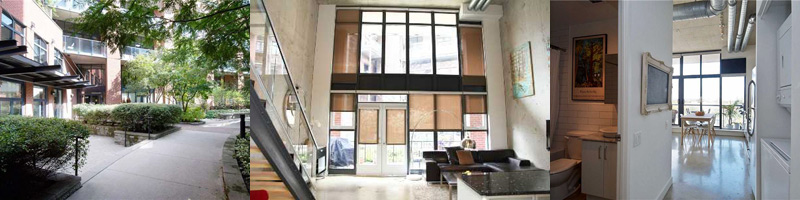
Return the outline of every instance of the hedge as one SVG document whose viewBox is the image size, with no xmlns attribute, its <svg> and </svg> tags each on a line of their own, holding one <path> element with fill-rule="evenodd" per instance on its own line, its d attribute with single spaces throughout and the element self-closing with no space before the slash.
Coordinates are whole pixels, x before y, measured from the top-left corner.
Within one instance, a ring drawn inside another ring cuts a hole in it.
<svg viewBox="0 0 800 200">
<path fill-rule="evenodd" d="M 137 132 L 157 132 L 168 129 L 173 124 L 180 122 L 182 111 L 180 107 L 176 105 L 156 104 L 131 103 L 129 104 L 121 104 L 114 108 L 112 112 L 113 117 L 125 130 Z"/>
<path fill-rule="evenodd" d="M 0 116 L 0 180 L 8 180 L 0 182 L 0 190 L 12 188 L 16 185 L 23 186 L 27 182 L 48 177 L 60 169 L 65 169 L 66 164 L 72 164 L 72 169 L 81 167 L 85 162 L 88 142 L 89 130 L 86 126 L 77 121 L 52 118 L 38 118 L 18 116 Z M 79 161 L 75 163 L 76 137 L 77 139 L 78 155 Z"/>
<path fill-rule="evenodd" d="M 245 138 L 239 137 L 236 138 L 234 148 L 234 153 L 233 157 L 238 161 L 239 165 L 239 169 L 243 175 L 244 181 L 248 186 L 249 189 L 250 169 L 250 133 L 249 130 L 246 134 Z"/>
<path fill-rule="evenodd" d="M 110 122 L 113 122 L 112 111 L 118 105 L 107 105 L 97 104 L 99 105 L 91 104 L 79 104 L 73 106 L 73 113 L 80 119 L 87 124 L 100 125 Z"/>
</svg>

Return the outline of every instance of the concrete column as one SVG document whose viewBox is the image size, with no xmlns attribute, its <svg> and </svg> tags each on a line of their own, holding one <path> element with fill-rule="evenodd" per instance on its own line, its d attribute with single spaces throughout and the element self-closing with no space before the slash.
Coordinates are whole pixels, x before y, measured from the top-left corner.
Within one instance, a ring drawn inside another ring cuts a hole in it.
<svg viewBox="0 0 800 200">
<path fill-rule="evenodd" d="M 460 16 L 461 20 L 472 21 L 481 21 L 482 25 L 484 56 L 484 59 L 486 71 L 488 115 L 489 141 L 489 149 L 501 149 L 508 148 L 508 135 L 506 119 L 506 107 L 503 68 L 503 59 L 502 54 L 500 24 L 499 20 L 503 15 L 503 10 L 502 6 L 496 5 L 490 5 L 484 12 L 476 11 L 470 11 L 466 8 L 468 4 L 462 4 L 460 11 Z"/>
<path fill-rule="evenodd" d="M 25 82 L 24 84 L 23 82 L 24 87 L 23 98 L 24 104 L 22 110 L 22 115 L 25 116 L 33 116 L 33 84 L 29 82 Z"/>
<path fill-rule="evenodd" d="M 310 116 L 310 122 L 317 141 L 319 146 L 326 146 L 328 140 L 330 100 L 330 88 L 333 58 L 335 22 L 336 10 L 335 5 L 319 5 L 318 18 L 315 52 L 315 56 L 312 85 L 312 97 L 308 112 Z"/>
</svg>

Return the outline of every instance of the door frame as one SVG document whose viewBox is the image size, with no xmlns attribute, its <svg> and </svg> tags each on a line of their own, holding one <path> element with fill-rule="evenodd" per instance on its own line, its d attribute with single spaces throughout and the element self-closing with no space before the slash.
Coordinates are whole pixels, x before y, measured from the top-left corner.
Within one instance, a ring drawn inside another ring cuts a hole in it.
<svg viewBox="0 0 800 200">
<path fill-rule="evenodd" d="M 378 110 L 378 144 L 376 160 L 377 165 L 363 165 L 358 162 L 359 153 L 364 153 L 366 152 L 356 150 L 354 155 L 356 159 L 355 168 L 355 174 L 361 176 L 404 176 L 407 174 L 408 154 L 408 147 L 409 143 L 408 136 L 408 108 L 407 103 L 397 103 L 393 102 L 389 103 L 383 102 L 361 102 L 357 107 L 358 114 L 360 119 L 360 110 Z M 406 152 L 406 156 L 401 156 L 405 161 L 395 166 L 389 166 L 388 159 L 386 139 L 386 109 L 401 109 L 405 111 L 405 120 L 406 124 L 404 133 L 404 137 L 406 137 L 406 142 L 403 148 Z M 360 149 L 359 138 L 357 135 L 356 140 L 356 149 Z M 355 130 L 360 133 L 357 125 Z"/>
</svg>

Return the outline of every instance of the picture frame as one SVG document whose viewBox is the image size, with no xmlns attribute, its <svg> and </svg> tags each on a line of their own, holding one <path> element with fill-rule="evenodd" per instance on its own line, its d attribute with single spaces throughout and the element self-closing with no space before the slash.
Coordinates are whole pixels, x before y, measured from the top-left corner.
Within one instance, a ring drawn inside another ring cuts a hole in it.
<svg viewBox="0 0 800 200">
<path fill-rule="evenodd" d="M 657 112 L 672 110 L 672 106 L 671 102 L 672 96 L 672 88 L 673 68 L 667 65 L 662 61 L 653 58 L 649 52 L 645 52 L 642 56 L 642 67 L 641 90 L 641 114 L 646 115 Z"/>
<path fill-rule="evenodd" d="M 533 67 L 531 44 L 530 41 L 526 41 L 517 47 L 510 55 L 511 71 L 512 91 L 514 99 L 518 99 L 535 95 L 535 87 Z"/>
<path fill-rule="evenodd" d="M 573 38 L 572 51 L 572 101 L 605 101 L 605 63 L 607 51 L 607 34 L 600 34 Z"/>
</svg>

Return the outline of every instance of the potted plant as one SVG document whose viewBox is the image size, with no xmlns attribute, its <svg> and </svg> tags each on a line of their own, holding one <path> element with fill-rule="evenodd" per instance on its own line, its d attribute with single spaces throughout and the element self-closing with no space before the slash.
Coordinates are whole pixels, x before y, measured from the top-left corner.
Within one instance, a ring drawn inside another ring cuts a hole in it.
<svg viewBox="0 0 800 200">
<path fill-rule="evenodd" d="M 728 121 L 727 126 L 726 124 L 726 129 L 731 129 L 733 126 L 733 117 L 738 114 L 738 105 L 742 102 L 739 100 L 737 100 L 732 103 L 733 104 L 727 105 L 723 105 L 722 107 L 724 111 L 723 110 L 723 115 L 727 117 Z"/>
</svg>

